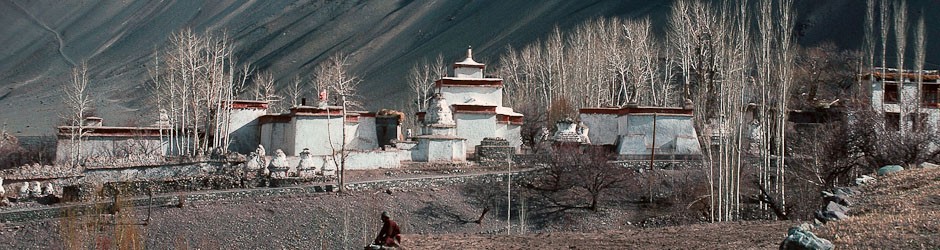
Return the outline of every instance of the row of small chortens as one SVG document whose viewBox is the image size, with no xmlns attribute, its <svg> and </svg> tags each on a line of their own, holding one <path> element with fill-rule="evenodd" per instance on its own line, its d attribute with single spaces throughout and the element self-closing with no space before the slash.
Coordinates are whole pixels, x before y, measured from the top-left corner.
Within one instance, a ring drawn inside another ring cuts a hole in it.
<svg viewBox="0 0 940 250">
<path fill-rule="evenodd" d="M 24 182 L 20 187 L 17 194 L 19 198 L 28 198 L 26 197 L 37 198 L 57 194 L 56 188 L 52 183 L 48 183 L 43 187 L 40 182 L 34 181 L 31 186 L 29 182 Z M 8 196 L 7 195 L 6 191 L 3 187 L 3 179 L 4 178 L 0 177 L 0 198 Z"/>
<path fill-rule="evenodd" d="M 300 154 L 300 160 L 296 167 L 291 167 L 286 155 L 281 149 L 277 149 L 269 162 L 267 162 L 264 156 L 266 152 L 263 146 L 259 145 L 257 149 L 250 154 L 246 162 L 246 168 L 251 176 L 268 176 L 272 178 L 285 178 L 292 177 L 309 178 L 317 176 L 334 176 L 337 170 L 333 166 L 328 164 L 321 168 L 316 165 L 309 150 L 305 148 Z"/>
</svg>

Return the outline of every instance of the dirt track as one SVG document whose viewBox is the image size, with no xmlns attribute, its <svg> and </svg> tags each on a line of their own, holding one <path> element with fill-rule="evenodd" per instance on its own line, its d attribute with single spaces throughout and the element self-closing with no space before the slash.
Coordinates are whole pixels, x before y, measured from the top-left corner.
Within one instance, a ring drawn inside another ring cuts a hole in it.
<svg viewBox="0 0 940 250">
<path fill-rule="evenodd" d="M 786 230 L 795 223 L 788 221 L 751 221 L 664 227 L 660 228 L 632 229 L 591 233 L 560 232 L 510 236 L 504 235 L 406 235 L 403 242 L 408 249 L 696 249 L 776 249 L 781 241 L 786 235 Z"/>
</svg>

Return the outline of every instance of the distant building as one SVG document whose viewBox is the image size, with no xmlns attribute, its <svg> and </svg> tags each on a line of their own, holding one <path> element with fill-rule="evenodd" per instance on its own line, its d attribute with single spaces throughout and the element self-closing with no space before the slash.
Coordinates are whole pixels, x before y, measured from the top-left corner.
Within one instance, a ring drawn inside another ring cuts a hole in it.
<svg viewBox="0 0 940 250">
<path fill-rule="evenodd" d="M 492 140 L 505 139 L 517 152 L 521 146 L 520 131 L 524 116 L 502 105 L 502 79 L 484 77 L 485 65 L 472 60 L 472 51 L 468 48 L 466 59 L 454 64 L 454 77 L 444 77 L 436 82 L 434 100 L 428 109 L 415 115 L 423 121 L 420 134 L 403 139 L 400 127 L 404 114 L 383 109 L 380 114 L 364 111 L 346 110 L 344 115 L 343 107 L 328 105 L 325 91 L 320 94 L 319 103 L 309 107 L 304 99 L 299 106 L 291 107 L 287 113 L 268 114 L 269 103 L 265 101 L 239 100 L 232 101 L 228 122 L 220 131 L 227 131 L 228 150 L 247 155 L 253 152 L 264 152 L 270 155 L 279 150 L 288 158 L 288 166 L 295 166 L 302 152 L 305 156 L 305 164 L 318 167 L 335 166 L 334 155 L 343 150 L 347 153 L 347 169 L 396 168 L 403 162 L 465 162 L 468 153 L 486 137 Z M 128 144 L 147 144 L 148 154 L 172 155 L 166 142 L 170 124 L 165 112 L 161 112 L 160 119 L 153 127 L 105 127 L 100 118 L 91 117 L 85 120 L 90 132 L 82 145 L 83 156 L 100 155 L 114 155 L 115 151 L 126 150 Z M 59 158 L 67 159 L 72 149 L 69 134 L 75 127 L 59 126 Z M 256 151 L 260 145 L 267 151 Z"/>
<path fill-rule="evenodd" d="M 654 107 L 628 106 L 620 108 L 585 108 L 580 110 L 580 119 L 590 131 L 588 137 L 593 145 L 599 145 L 614 148 L 620 159 L 648 159 L 655 148 L 656 159 L 684 159 L 700 157 L 702 153 L 692 120 L 693 116 L 691 109 L 663 107 Z"/>
<path fill-rule="evenodd" d="M 102 118 L 96 117 L 87 117 L 83 122 L 83 128 L 81 140 L 81 155 L 85 158 L 116 157 L 124 157 L 130 155 L 167 155 L 170 149 L 165 141 L 167 136 L 165 127 L 152 126 L 148 127 L 105 126 Z M 57 131 L 56 162 L 62 163 L 67 162 L 70 157 L 79 151 L 77 140 L 73 140 L 73 134 L 77 135 L 79 126 L 58 126 Z"/>
<path fill-rule="evenodd" d="M 932 131 L 936 131 L 938 122 L 940 118 L 940 82 L 940 73 L 935 70 L 926 70 L 921 72 L 923 83 L 918 94 L 917 72 L 909 70 L 900 71 L 896 69 L 884 69 L 885 73 L 879 68 L 873 72 L 862 75 L 861 80 L 869 80 L 871 84 L 871 106 L 875 111 L 884 115 L 887 128 L 902 132 L 928 128 Z M 920 103 L 917 102 L 920 97 Z"/>
<path fill-rule="evenodd" d="M 485 64 L 474 61 L 472 57 L 472 50 L 468 47 L 466 59 L 453 64 L 454 77 L 444 77 L 436 81 L 436 90 L 450 105 L 456 128 L 456 136 L 466 139 L 468 151 L 477 146 L 486 137 L 498 137 L 507 139 L 518 151 L 522 144 L 521 135 L 521 126 L 523 122 L 523 114 L 514 112 L 512 108 L 502 106 L 503 92 L 502 78 L 489 78 L 484 76 Z"/>
</svg>

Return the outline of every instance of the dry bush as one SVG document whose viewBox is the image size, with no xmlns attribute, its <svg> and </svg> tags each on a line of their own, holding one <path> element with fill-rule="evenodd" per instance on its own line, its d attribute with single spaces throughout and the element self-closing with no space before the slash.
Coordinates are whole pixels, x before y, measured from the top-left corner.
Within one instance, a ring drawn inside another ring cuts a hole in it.
<svg viewBox="0 0 940 250">
<path fill-rule="evenodd" d="M 707 174 L 704 169 L 690 169 L 688 170 L 679 170 L 671 171 L 667 170 L 649 171 L 641 175 L 640 178 L 648 178 L 652 177 L 654 186 L 653 187 L 655 194 L 654 200 L 657 206 L 668 211 L 676 217 L 693 221 L 707 217 L 709 210 L 709 188 L 708 183 L 702 180 L 707 179 Z M 645 190 L 637 190 L 637 193 L 641 193 L 646 194 Z"/>
<path fill-rule="evenodd" d="M 558 146 L 545 163 L 548 167 L 547 171 L 539 175 L 521 181 L 521 185 L 545 203 L 543 207 L 551 210 L 562 211 L 570 209 L 585 209 L 597 212 L 613 192 L 615 190 L 624 188 L 634 176 L 634 172 L 609 162 L 611 155 L 606 151 L 598 148 L 590 147 L 582 149 L 577 146 Z"/>
<path fill-rule="evenodd" d="M 23 142 L 13 135 L 0 133 L 0 161 L 0 169 L 8 169 L 31 164 L 36 164 L 47 165 L 52 164 L 55 159 L 55 151 L 56 147 L 54 138 L 48 137 L 30 138 L 35 140 L 29 143 Z"/>
<path fill-rule="evenodd" d="M 485 217 L 490 211 L 497 210 L 493 213 L 499 212 L 499 208 L 505 208 L 506 192 L 505 193 L 506 182 L 497 182 L 495 183 L 474 183 L 468 184 L 461 190 L 464 196 L 467 197 L 468 203 L 472 206 L 479 208 L 480 213 L 479 217 L 471 218 L 473 223 L 482 224 Z"/>
</svg>

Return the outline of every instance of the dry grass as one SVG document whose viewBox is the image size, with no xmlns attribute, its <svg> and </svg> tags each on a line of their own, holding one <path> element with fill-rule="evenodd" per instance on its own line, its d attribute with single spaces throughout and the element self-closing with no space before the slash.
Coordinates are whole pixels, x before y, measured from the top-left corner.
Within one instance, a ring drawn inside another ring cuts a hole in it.
<svg viewBox="0 0 940 250">
<path fill-rule="evenodd" d="M 101 203 L 89 211 L 82 212 L 77 209 L 65 209 L 59 228 L 60 239 L 64 249 L 95 249 L 99 248 L 110 249 L 144 249 L 141 226 L 145 225 L 138 218 L 133 206 L 129 205 L 130 201 L 120 194 L 115 195 L 102 192 L 99 186 L 95 199 L 100 202 L 110 198 L 111 203 L 105 202 Z"/>
<path fill-rule="evenodd" d="M 854 217 L 847 220 L 831 223 L 817 229 L 819 236 L 830 240 L 839 248 L 919 249 L 940 249 L 940 169 L 915 169 L 901 172 L 879 179 L 877 183 L 859 188 L 862 194 L 855 197 L 856 204 L 849 213 Z"/>
</svg>

